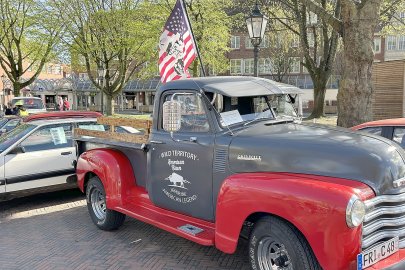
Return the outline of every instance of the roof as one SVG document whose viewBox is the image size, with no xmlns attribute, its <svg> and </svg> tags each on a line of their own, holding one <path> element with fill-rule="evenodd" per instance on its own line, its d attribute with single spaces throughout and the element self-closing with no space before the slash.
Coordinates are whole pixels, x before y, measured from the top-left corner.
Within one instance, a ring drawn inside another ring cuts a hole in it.
<svg viewBox="0 0 405 270">
<path fill-rule="evenodd" d="M 217 93 L 226 96 L 236 97 L 251 96 L 258 96 L 276 94 L 303 94 L 302 90 L 294 86 L 262 78 L 241 76 L 225 76 L 223 77 L 214 77 L 194 78 L 172 81 L 160 87 L 161 91 L 173 89 L 181 90 L 200 89 L 207 92 Z"/>
<path fill-rule="evenodd" d="M 94 122 L 98 119 L 89 117 L 87 118 L 74 118 L 56 119 L 42 119 L 30 121 L 28 124 L 32 124 L 38 126 L 46 125 L 49 124 L 59 124 L 77 122 L 83 122 L 94 121 Z"/>
<path fill-rule="evenodd" d="M 368 127 L 383 126 L 405 126 L 405 118 L 397 118 L 393 119 L 387 119 L 374 121 L 368 122 L 355 126 L 350 129 L 355 130 L 356 130 Z"/>
<path fill-rule="evenodd" d="M 86 111 L 53 111 L 55 112 L 50 112 L 33 114 L 25 118 L 24 117 L 24 122 L 28 122 L 36 120 L 45 119 L 54 119 L 75 118 L 96 118 L 102 116 L 102 114 L 98 112 Z"/>
<path fill-rule="evenodd" d="M 12 100 L 25 99 L 34 99 L 43 100 L 41 98 L 37 97 L 16 97 L 12 98 Z"/>
</svg>

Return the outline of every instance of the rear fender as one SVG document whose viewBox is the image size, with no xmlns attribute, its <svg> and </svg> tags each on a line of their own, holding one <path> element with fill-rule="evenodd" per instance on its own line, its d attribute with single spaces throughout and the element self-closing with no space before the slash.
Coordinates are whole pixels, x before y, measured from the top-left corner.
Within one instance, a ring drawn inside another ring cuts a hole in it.
<svg viewBox="0 0 405 270">
<path fill-rule="evenodd" d="M 130 187 L 136 184 L 132 166 L 127 157 L 120 151 L 112 149 L 93 149 L 82 154 L 78 159 L 76 170 L 78 181 L 78 186 L 82 192 L 85 192 L 86 179 L 86 175 L 90 173 L 97 175 L 103 184 L 105 191 L 107 207 L 111 209 L 122 205 L 123 198 L 130 189 Z"/>
<path fill-rule="evenodd" d="M 217 203 L 216 230 L 215 241 L 217 248 L 227 253 L 231 253 L 235 251 L 242 226 L 245 220 L 256 213 L 266 213 L 277 216 L 289 222 L 297 228 L 307 240 L 319 262 L 324 269 L 347 269 L 349 265 L 356 264 L 356 255 L 360 252 L 361 226 L 352 229 L 347 226 L 345 216 L 347 205 L 352 195 L 356 194 L 363 200 L 374 196 L 373 191 L 364 184 L 349 180 L 326 177 L 281 173 L 246 173 L 233 175 L 225 180 L 220 190 Z"/>
</svg>

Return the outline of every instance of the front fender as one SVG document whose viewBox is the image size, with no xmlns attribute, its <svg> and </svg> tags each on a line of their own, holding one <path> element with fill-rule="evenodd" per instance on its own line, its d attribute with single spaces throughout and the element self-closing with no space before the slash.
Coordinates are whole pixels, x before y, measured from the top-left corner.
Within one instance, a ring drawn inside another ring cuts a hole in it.
<svg viewBox="0 0 405 270">
<path fill-rule="evenodd" d="M 123 198 L 130 189 L 130 185 L 135 186 L 136 182 L 131 164 L 127 157 L 120 151 L 112 149 L 93 149 L 82 154 L 78 159 L 76 170 L 78 182 L 78 186 L 82 192 L 85 192 L 85 188 L 86 174 L 91 173 L 97 175 L 103 184 L 105 191 L 107 208 L 112 209 L 118 206 L 121 206 Z"/>
<path fill-rule="evenodd" d="M 227 253 L 234 253 L 243 223 L 251 215 L 257 213 L 265 213 L 274 215 L 286 220 L 295 226 L 307 240 L 323 269 L 347 269 L 356 263 L 356 255 L 361 251 L 361 226 L 352 229 L 347 226 L 345 217 L 346 207 L 352 195 L 356 194 L 363 200 L 374 196 L 372 190 L 364 184 L 349 180 L 317 176 L 282 173 L 244 173 L 230 176 L 224 182 L 220 190 L 217 203 L 216 230 L 215 240 L 217 248 Z"/>
</svg>

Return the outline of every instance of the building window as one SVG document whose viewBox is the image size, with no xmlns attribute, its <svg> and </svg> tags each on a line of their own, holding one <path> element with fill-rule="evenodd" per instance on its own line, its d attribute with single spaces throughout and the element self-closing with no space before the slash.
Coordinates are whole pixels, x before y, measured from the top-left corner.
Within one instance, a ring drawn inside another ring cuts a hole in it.
<svg viewBox="0 0 405 270">
<path fill-rule="evenodd" d="M 373 47 L 374 53 L 380 53 L 381 51 L 381 38 L 374 38 L 373 45 L 374 45 Z"/>
<path fill-rule="evenodd" d="M 55 65 L 53 71 L 55 72 L 53 73 L 59 75 L 62 74 L 62 69 L 60 65 Z"/>
<path fill-rule="evenodd" d="M 231 39 L 231 49 L 239 49 L 240 47 L 240 36 L 232 36 Z"/>
<path fill-rule="evenodd" d="M 295 35 L 294 36 L 291 42 L 291 46 L 292 48 L 296 48 L 299 47 L 299 36 Z"/>
<path fill-rule="evenodd" d="M 211 66 L 208 68 L 209 72 L 209 76 L 216 76 L 217 75 L 216 71 L 214 67 Z"/>
<path fill-rule="evenodd" d="M 259 46 L 261 47 L 259 48 L 268 48 L 269 46 L 269 39 L 267 35 L 265 35 L 262 40 Z"/>
<path fill-rule="evenodd" d="M 241 74 L 242 70 L 242 60 L 240 59 L 231 59 L 230 62 L 230 73 L 233 74 Z"/>
<path fill-rule="evenodd" d="M 272 69 L 271 62 L 270 58 L 260 58 L 259 61 L 259 73 L 262 74 L 270 74 L 272 73 Z"/>
<path fill-rule="evenodd" d="M 405 36 L 399 36 L 398 39 L 398 50 L 400 50 L 404 51 L 405 49 Z"/>
<path fill-rule="evenodd" d="M 392 51 L 397 49 L 397 40 L 396 36 L 388 36 L 387 39 L 387 49 L 388 51 Z"/>
<path fill-rule="evenodd" d="M 53 66 L 52 65 L 48 65 L 47 69 L 47 73 L 50 74 L 54 73 L 53 72 Z"/>
<path fill-rule="evenodd" d="M 253 49 L 254 47 L 252 43 L 250 38 L 248 37 L 246 37 L 245 40 L 245 48 L 248 49 Z"/>
<path fill-rule="evenodd" d="M 253 74 L 254 70 L 254 59 L 245 59 L 244 62 L 244 73 L 247 74 Z"/>
<path fill-rule="evenodd" d="M 308 45 L 310 47 L 314 47 L 315 43 L 314 33 L 310 32 L 307 33 Z"/>
<path fill-rule="evenodd" d="M 291 58 L 290 59 L 290 73 L 300 73 L 300 59 L 301 61 L 300 57 L 293 57 Z"/>
</svg>

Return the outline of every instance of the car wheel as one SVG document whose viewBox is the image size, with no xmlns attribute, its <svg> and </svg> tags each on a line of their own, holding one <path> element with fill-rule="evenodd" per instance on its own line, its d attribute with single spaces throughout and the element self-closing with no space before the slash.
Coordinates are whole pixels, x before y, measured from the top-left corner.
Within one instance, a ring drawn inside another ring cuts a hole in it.
<svg viewBox="0 0 405 270">
<path fill-rule="evenodd" d="M 257 270 L 320 270 L 321 268 L 308 243 L 295 227 L 280 219 L 275 217 L 265 217 L 256 222 L 256 223 L 249 239 L 249 256 L 252 269 Z"/>
<path fill-rule="evenodd" d="M 123 223 L 125 219 L 125 215 L 116 211 L 108 209 L 106 205 L 105 191 L 102 183 L 98 177 L 94 177 L 89 180 L 86 191 L 87 203 L 88 210 L 90 214 L 92 220 L 97 227 L 103 230 L 113 230 L 119 228 Z"/>
</svg>

